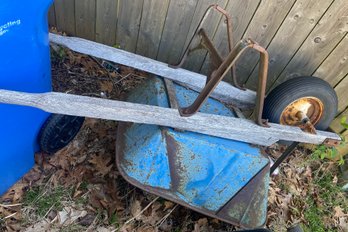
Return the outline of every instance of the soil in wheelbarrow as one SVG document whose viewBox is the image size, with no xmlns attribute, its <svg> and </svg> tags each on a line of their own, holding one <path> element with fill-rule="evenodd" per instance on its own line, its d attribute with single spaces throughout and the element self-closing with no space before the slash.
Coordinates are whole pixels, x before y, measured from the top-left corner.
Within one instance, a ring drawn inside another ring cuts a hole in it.
<svg viewBox="0 0 348 232">
<path fill-rule="evenodd" d="M 51 156 L 40 153 L 36 154 L 36 166 L 1 198 L 0 211 L 0 230 L 5 231 L 154 231 L 233 231 L 238 228 L 192 211 L 174 203 L 147 193 L 128 184 L 119 174 L 114 162 L 117 122 L 92 119 L 86 119 L 85 124 L 75 139 L 64 149 Z M 309 231 L 348 231 L 347 199 L 340 189 L 339 174 L 336 161 L 323 160 L 312 154 L 313 150 L 301 148 L 280 168 L 279 174 L 271 178 L 267 227 L 275 231 L 286 231 L 286 227 L 296 224 L 302 224 Z M 127 67 L 112 64 L 58 47 L 52 47 L 52 63 L 53 85 L 55 91 L 112 99 L 118 99 L 146 79 L 147 74 Z M 279 156 L 285 147 L 275 145 L 263 151 L 275 158 Z M 315 146 L 314 151 L 319 150 Z"/>
</svg>

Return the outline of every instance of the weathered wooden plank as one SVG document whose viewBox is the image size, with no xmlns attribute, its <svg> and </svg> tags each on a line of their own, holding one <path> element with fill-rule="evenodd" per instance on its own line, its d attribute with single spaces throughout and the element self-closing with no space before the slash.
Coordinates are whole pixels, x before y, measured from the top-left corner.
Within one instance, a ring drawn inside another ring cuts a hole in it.
<svg viewBox="0 0 348 232">
<path fill-rule="evenodd" d="M 344 131 L 345 129 L 341 124 L 340 122 L 342 118 L 343 116 L 344 118 L 344 116 L 348 118 L 348 108 L 346 109 L 340 114 L 339 114 L 331 124 L 330 127 L 330 129 L 337 133 L 340 133 Z"/>
<path fill-rule="evenodd" d="M 139 33 L 137 44 L 136 53 L 151 58 L 156 58 L 160 42 L 164 24 L 167 13 L 169 2 L 169 0 L 144 0 L 144 3 L 140 28 Z"/>
<path fill-rule="evenodd" d="M 48 22 L 50 27 L 56 26 L 56 20 L 55 11 L 55 7 L 53 3 L 48 12 Z"/>
<path fill-rule="evenodd" d="M 125 50 L 135 53 L 137 44 L 138 37 L 140 26 L 140 22 L 142 14 L 143 5 L 144 1 L 142 0 L 119 0 L 119 16 L 117 26 L 116 45 Z"/>
<path fill-rule="evenodd" d="M 241 39 L 247 27 L 259 4 L 260 0 L 234 0 L 228 2 L 226 9 L 232 17 L 233 35 L 234 44 Z M 220 23 L 216 33 L 213 39 L 214 43 L 218 49 L 222 56 L 226 56 L 228 53 L 228 45 L 226 23 Z M 200 72 L 204 74 L 208 74 L 210 67 L 210 57 L 207 55 L 200 71 Z"/>
<path fill-rule="evenodd" d="M 327 138 L 331 138 L 341 140 L 339 136 L 333 133 L 318 131 L 316 135 L 303 132 L 297 127 L 292 127 L 276 124 L 270 124 L 270 128 L 261 127 L 249 120 L 210 114 L 198 113 L 190 117 L 181 117 L 178 110 L 174 109 L 119 101 L 60 93 L 31 94 L 5 90 L 0 90 L 0 102 L 10 104 L 15 104 L 35 107 L 51 113 L 81 116 L 111 120 L 150 124 L 153 124 L 175 128 L 197 132 L 214 136 L 267 146 L 271 145 L 279 140 L 284 140 L 320 144 Z"/>
<path fill-rule="evenodd" d="M 198 0 L 176 0 L 170 2 L 166 18 L 158 52 L 157 59 L 163 62 L 172 64 L 176 64 L 179 60 L 181 56 L 182 51 L 184 48 L 187 33 L 188 33 L 191 24 Z"/>
<path fill-rule="evenodd" d="M 114 46 L 116 42 L 115 36 L 116 38 L 116 28 L 117 22 L 118 16 L 117 18 L 118 13 L 117 10 L 118 4 L 118 0 L 97 0 L 96 3 L 96 41 L 105 44 Z"/>
<path fill-rule="evenodd" d="M 76 30 L 76 34 L 77 36 L 92 40 L 95 40 L 95 25 L 96 19 L 95 21 L 96 13 L 96 0 L 75 0 L 75 16 Z"/>
<path fill-rule="evenodd" d="M 332 86 L 336 86 L 348 72 L 348 33 L 339 44 L 333 51 L 325 60 L 314 73 L 313 76 L 316 76 L 321 78 L 325 80 L 331 84 Z M 348 85 L 346 85 L 347 89 Z"/>
<path fill-rule="evenodd" d="M 83 39 L 71 37 L 66 37 L 54 34 L 50 34 L 50 38 L 51 42 L 65 46 L 74 51 L 93 56 L 138 69 L 170 79 L 184 84 L 195 90 L 200 91 L 205 86 L 206 76 L 183 69 L 176 69 L 170 68 L 167 64 L 138 55 L 118 49 L 94 42 Z M 240 90 L 222 81 L 213 92 L 212 97 L 235 105 L 240 108 L 249 108 L 254 106 L 256 96 L 255 92 L 249 90 L 245 91 Z"/>
<path fill-rule="evenodd" d="M 55 4 L 56 22 L 57 30 L 60 31 L 67 33 L 69 35 L 75 35 L 75 2 L 71 0 L 55 0 Z"/>
<path fill-rule="evenodd" d="M 348 105 L 348 71 L 345 77 L 343 77 L 343 79 L 335 88 L 336 94 L 337 92 L 338 100 L 338 111 L 339 113 L 343 111 Z"/>
<path fill-rule="evenodd" d="M 348 5 L 346 0 L 336 0 L 330 7 L 319 21 L 317 25 L 310 34 L 286 67 L 282 72 L 277 80 L 274 82 L 273 87 L 293 77 L 304 75 L 311 75 L 319 66 L 347 33 L 348 29 Z"/>
<path fill-rule="evenodd" d="M 204 14 L 209 6 L 214 3 L 218 4 L 221 7 L 225 9 L 228 0 L 219 0 L 215 1 L 209 0 L 202 0 L 198 2 L 190 27 L 190 28 L 185 41 L 184 49 L 187 47 L 192 37 Z M 184 65 L 184 68 L 195 72 L 199 72 L 204 61 L 205 57 L 207 53 L 205 50 L 198 50 L 191 54 L 187 59 Z M 203 27 L 209 37 L 209 38 L 213 38 L 216 31 L 222 15 L 216 12 L 212 12 L 208 17 L 209 17 L 207 21 Z"/>
<path fill-rule="evenodd" d="M 269 53 L 270 57 L 268 77 L 268 83 L 273 83 L 293 56 L 315 26 L 325 11 L 331 4 L 333 0 L 298 0 L 296 2 L 287 16 L 267 49 Z M 259 65 L 257 65 L 247 81 L 246 86 L 252 89 L 256 89 L 258 82 L 258 71 Z"/>
</svg>

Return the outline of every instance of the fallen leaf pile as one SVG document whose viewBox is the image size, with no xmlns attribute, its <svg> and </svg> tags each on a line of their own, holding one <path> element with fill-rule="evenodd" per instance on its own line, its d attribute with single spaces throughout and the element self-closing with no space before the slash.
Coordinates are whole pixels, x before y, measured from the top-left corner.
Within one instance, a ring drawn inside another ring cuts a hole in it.
<svg viewBox="0 0 348 232">
<path fill-rule="evenodd" d="M 0 202 L 0 231 L 120 231 L 124 232 L 137 231 L 196 231 L 231 231 L 236 230 L 233 226 L 205 216 L 140 190 L 127 183 L 120 175 L 115 164 L 115 146 L 117 126 L 117 122 L 103 120 L 87 119 L 77 137 L 65 148 L 52 156 L 40 153 L 36 155 L 36 164 L 31 171 L 27 174 L 2 197 Z M 121 95 L 138 85 L 146 78 L 147 74 L 127 67 L 121 66 L 84 55 L 53 45 L 52 56 L 53 84 L 55 91 L 105 98 L 120 99 Z M 282 165 L 278 176 L 273 177 L 270 186 L 268 217 L 267 226 L 276 231 L 285 231 L 287 226 L 298 223 L 308 223 L 303 215 L 307 207 L 304 199 L 309 196 L 313 196 L 317 205 L 326 204 L 318 196 L 317 189 L 312 183 L 319 173 L 330 171 L 331 167 L 325 166 L 316 167 L 319 171 L 314 172 L 313 166 L 304 165 L 307 153 L 303 151 L 297 151 L 288 163 Z M 348 224 L 347 210 L 339 206 L 332 209 L 332 214 L 323 219 L 333 228 L 344 231 Z M 264 151 L 276 157 L 283 151 L 282 147 L 274 146 Z"/>
</svg>

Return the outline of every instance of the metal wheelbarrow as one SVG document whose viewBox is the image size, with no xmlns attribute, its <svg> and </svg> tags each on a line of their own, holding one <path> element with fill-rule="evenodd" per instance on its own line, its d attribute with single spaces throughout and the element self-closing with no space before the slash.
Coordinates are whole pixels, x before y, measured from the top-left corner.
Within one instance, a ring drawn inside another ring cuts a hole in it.
<svg viewBox="0 0 348 232">
<path fill-rule="evenodd" d="M 337 97 L 334 91 L 326 82 L 314 77 L 299 77 L 284 83 L 270 93 L 265 100 L 268 62 L 268 52 L 251 39 L 242 40 L 233 48 L 231 19 L 223 9 L 213 4 L 206 12 L 181 60 L 178 65 L 173 66 L 90 41 L 50 34 L 51 42 L 66 46 L 72 50 L 142 70 L 157 75 L 150 78 L 146 83 L 130 93 L 125 102 L 59 93 L 27 93 L 0 89 L 0 102 L 7 104 L 16 104 L 38 108 L 51 113 L 71 116 L 71 121 L 76 120 L 76 116 L 99 118 L 121 121 L 118 128 L 116 161 L 121 174 L 131 183 L 140 188 L 212 217 L 246 228 L 262 227 L 266 223 L 268 185 L 271 172 L 289 155 L 299 142 L 318 144 L 337 145 L 341 138 L 336 134 L 317 130 L 325 130 L 337 112 Z M 235 63 L 246 49 L 256 49 L 260 54 L 259 83 L 257 93 L 247 90 L 238 84 L 234 69 Z M 224 59 L 215 48 L 203 29 L 203 25 L 212 9 L 224 14 L 228 27 L 230 53 Z M 179 68 L 190 53 L 201 48 L 207 49 L 212 58 L 212 73 L 207 77 Z M 254 145 L 268 146 L 280 140 L 295 141 L 276 162 L 270 169 L 269 157 L 262 154 L 260 148 Z M 62 145 L 67 144 L 72 137 L 80 127 L 74 127 L 70 130 L 69 123 L 65 123 L 66 128 L 59 128 L 61 133 L 51 139 L 44 139 L 46 145 L 68 137 Z M 241 110 L 254 107 L 254 120 L 245 119 Z M 221 80 L 231 71 L 234 87 Z M 42 146 L 43 151 L 50 152 L 50 146 Z M 270 124 L 264 118 L 270 119 Z"/>
</svg>

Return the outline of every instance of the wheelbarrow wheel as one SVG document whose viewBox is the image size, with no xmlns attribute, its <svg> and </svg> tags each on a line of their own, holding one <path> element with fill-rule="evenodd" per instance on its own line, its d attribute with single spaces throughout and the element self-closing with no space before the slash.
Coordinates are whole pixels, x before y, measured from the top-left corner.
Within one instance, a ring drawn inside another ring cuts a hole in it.
<svg viewBox="0 0 348 232">
<path fill-rule="evenodd" d="M 309 120 L 314 127 L 319 130 L 326 130 L 329 126 L 337 113 L 338 101 L 336 93 L 332 87 L 325 81 L 316 77 L 304 76 L 291 79 L 281 84 L 271 91 L 267 98 L 266 96 L 263 114 L 263 118 L 267 119 L 271 122 L 277 123 L 285 125 L 298 126 L 302 123 Z"/>
<path fill-rule="evenodd" d="M 65 115 L 56 114 L 52 114 L 46 121 L 41 130 L 39 134 L 39 144 L 42 151 L 49 154 L 53 154 L 66 146 L 72 141 L 79 131 L 82 126 L 84 121 L 84 117 L 71 116 Z"/>
</svg>

